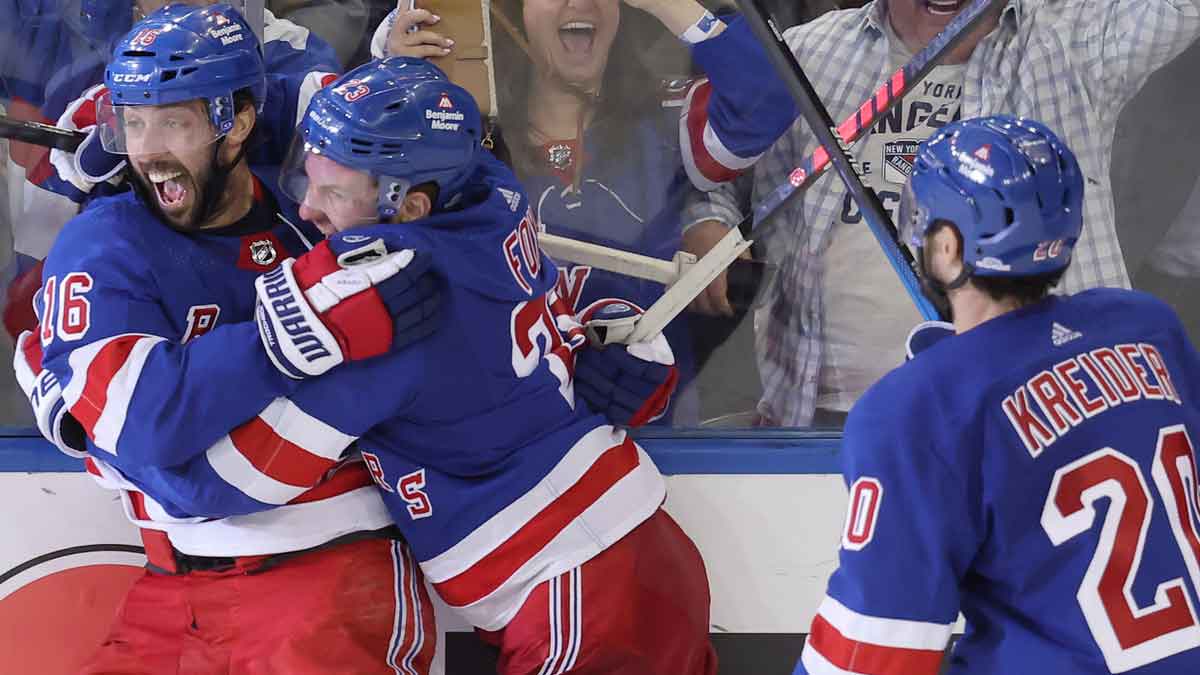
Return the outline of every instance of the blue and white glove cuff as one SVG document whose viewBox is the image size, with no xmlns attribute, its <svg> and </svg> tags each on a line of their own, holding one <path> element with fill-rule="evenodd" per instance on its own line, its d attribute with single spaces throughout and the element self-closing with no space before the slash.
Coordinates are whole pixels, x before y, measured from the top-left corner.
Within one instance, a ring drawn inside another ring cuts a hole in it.
<svg viewBox="0 0 1200 675">
<path fill-rule="evenodd" d="M 295 379 L 317 376 L 342 363 L 344 357 L 336 339 L 307 301 L 292 271 L 295 259 L 287 259 L 275 270 L 260 276 L 255 282 L 258 299 L 256 318 L 264 347 L 272 363 L 284 374 Z"/>
</svg>

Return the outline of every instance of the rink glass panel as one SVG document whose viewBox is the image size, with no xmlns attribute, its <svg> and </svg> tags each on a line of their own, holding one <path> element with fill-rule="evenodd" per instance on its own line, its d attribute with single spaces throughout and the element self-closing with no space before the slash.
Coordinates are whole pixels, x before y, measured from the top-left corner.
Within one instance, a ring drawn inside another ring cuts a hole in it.
<svg viewBox="0 0 1200 675">
<path fill-rule="evenodd" d="M 671 103 L 697 74 L 684 47 L 647 15 L 623 6 L 617 37 L 606 68 L 626 69 L 617 99 L 602 87 L 599 100 L 586 102 L 593 115 L 581 138 L 565 138 L 537 129 L 519 92 L 537 77 L 531 59 L 493 22 L 497 113 L 492 135 L 527 187 L 531 204 L 550 232 L 667 259 L 682 245 L 683 208 L 689 188 L 679 161 L 678 115 L 682 108 Z M 1135 287 L 1158 294 L 1178 311 L 1194 339 L 1200 335 L 1200 132 L 1194 122 L 1200 109 L 1200 93 L 1189 81 L 1200 65 L 1200 48 L 1194 47 L 1157 74 L 1124 111 L 1113 146 L 1112 182 L 1116 197 L 1117 224 L 1126 265 Z M 734 277 L 733 317 L 685 311 L 668 330 L 684 375 L 669 416 L 643 434 L 694 439 L 698 448 L 718 438 L 802 439 L 812 434 L 762 430 L 754 426 L 762 385 L 759 360 L 755 358 L 755 318 L 778 289 L 771 281 L 782 263 L 769 238 L 759 241 Z M 100 35 L 89 34 L 78 16 L 78 3 L 45 1 L 8 5 L 0 22 L 0 105 L 13 118 L 52 122 L 61 110 L 42 99 L 65 96 L 52 88 L 72 70 L 93 68 L 98 82 L 106 52 Z M 73 204 L 31 186 L 25 179 L 47 170 L 45 149 L 0 140 L 0 287 L 6 288 L 48 250 L 58 229 L 76 211 Z M 372 0 L 298 3 L 274 0 L 267 7 L 326 38 L 349 67 L 365 60 L 372 31 L 394 3 Z M 583 306 L 590 300 L 616 293 L 647 307 L 662 291 L 661 285 L 567 269 L 561 287 Z M 33 434 L 31 414 L 9 367 L 14 343 L 6 331 L 0 339 L 0 423 L 12 436 Z M 799 22 L 839 3 L 828 1 L 801 3 L 776 1 L 782 23 Z M 39 43 L 58 57 L 15 39 L 11 31 L 55 30 L 60 33 Z M 523 23 L 519 3 L 495 0 L 515 24 Z M 830 173 L 819 180 L 839 180 Z"/>
</svg>

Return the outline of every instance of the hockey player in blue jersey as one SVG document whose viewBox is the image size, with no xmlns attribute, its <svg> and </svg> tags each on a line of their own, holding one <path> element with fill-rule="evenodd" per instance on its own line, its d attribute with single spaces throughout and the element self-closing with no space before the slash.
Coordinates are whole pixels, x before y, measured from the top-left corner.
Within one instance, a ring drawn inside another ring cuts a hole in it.
<svg viewBox="0 0 1200 675">
<path fill-rule="evenodd" d="M 26 178 L 33 186 L 14 197 L 16 211 L 27 215 L 13 220 L 13 246 L 17 255 L 3 311 L 4 326 L 13 337 L 34 324 L 29 298 L 41 283 L 42 261 L 63 224 L 96 194 L 110 194 L 124 188 L 124 157 L 104 151 L 96 136 L 96 102 L 104 95 L 104 68 L 113 42 L 129 31 L 135 15 L 163 16 L 171 12 L 187 12 L 191 6 L 213 5 L 212 0 L 192 0 L 164 9 L 162 0 L 141 0 L 131 3 L 114 3 L 109 0 L 74 0 L 32 3 L 27 7 L 4 7 L 6 0 L 0 0 L 0 16 L 10 19 L 14 32 L 9 36 L 0 27 L 0 81 L 7 91 L 0 91 L 0 97 L 10 97 L 8 114 L 90 134 L 76 153 L 23 146 L 26 151 L 14 153 Z M 276 16 L 252 2 L 262 16 L 258 18 L 267 77 L 267 100 L 258 119 L 258 140 L 249 151 L 252 159 L 277 164 L 288 146 L 298 114 L 314 91 L 335 78 L 340 69 L 332 48 L 308 29 Z M 32 12 L 37 20 L 18 20 L 26 12 Z"/>
<path fill-rule="evenodd" d="M 901 228 L 918 253 L 929 292 L 952 311 L 955 334 L 934 342 L 872 387 L 850 412 L 843 443 L 844 474 L 850 497 L 838 568 L 816 616 L 796 674 L 936 675 L 959 611 L 966 617 L 965 633 L 946 658 L 951 675 L 1007 675 L 1016 673 L 1177 675 L 1200 672 L 1200 500 L 1194 435 L 1200 434 L 1200 358 L 1171 309 L 1145 293 L 1096 288 L 1067 297 L 1047 294 L 1067 268 L 1080 233 L 1085 179 L 1072 152 L 1041 124 L 1008 116 L 955 122 L 921 145 L 902 201 Z"/>
<path fill-rule="evenodd" d="M 149 567 L 130 590 L 107 638 L 82 673 L 428 673 L 434 644 L 432 611 L 409 551 L 398 539 L 362 458 L 346 451 L 353 438 L 307 414 L 291 400 L 315 376 L 401 347 L 434 331 L 437 286 L 426 272 L 430 256 L 416 250 L 387 250 L 380 239 L 338 237 L 314 246 L 319 236 L 301 222 L 289 201 L 274 194 L 275 174 L 249 169 L 245 153 L 263 103 L 266 77 L 257 39 L 240 16 L 226 5 L 159 13 L 139 23 L 117 44 L 105 75 L 112 99 L 101 107 L 98 136 L 108 150 L 127 156 L 135 191 L 101 199 L 67 224 L 47 259 L 42 292 L 42 322 L 36 333 L 22 333 L 15 368 L 45 434 L 66 451 L 81 455 L 102 485 L 118 491 L 126 514 L 141 530 Z M 298 294 L 284 298 L 266 285 L 256 298 L 255 281 L 280 269 L 286 259 L 288 273 L 300 278 Z M 226 479 L 261 471 L 271 474 L 243 491 Z M 254 321 L 255 308 L 283 323 Z"/>
<path fill-rule="evenodd" d="M 316 418 L 356 437 L 393 517 L 438 595 L 500 650 L 499 671 L 506 674 L 541 673 L 715 673 L 716 662 L 708 637 L 708 588 L 703 563 L 693 543 L 660 508 L 666 490 L 651 459 L 628 436 L 574 398 L 574 377 L 596 353 L 585 349 L 577 370 L 574 357 L 585 341 L 581 328 L 553 293 L 558 271 L 539 249 L 529 201 L 511 172 L 481 147 L 481 118 L 472 97 L 423 60 L 395 57 L 361 66 L 312 98 L 283 171 L 284 189 L 302 203 L 301 213 L 328 233 L 341 231 L 343 239 L 376 237 L 431 253 L 433 269 L 444 279 L 445 324 L 435 336 L 372 362 L 342 368 L 318 378 L 323 393 L 293 400 Z M 660 335 L 652 342 L 610 347 L 598 356 L 625 358 L 630 367 L 618 381 L 636 385 L 670 364 L 670 353 Z M 251 490 L 260 476 L 231 474 L 230 479 Z M 290 285 L 279 273 L 266 279 L 266 284 Z M 612 300 L 605 310 L 628 306 Z"/>
</svg>

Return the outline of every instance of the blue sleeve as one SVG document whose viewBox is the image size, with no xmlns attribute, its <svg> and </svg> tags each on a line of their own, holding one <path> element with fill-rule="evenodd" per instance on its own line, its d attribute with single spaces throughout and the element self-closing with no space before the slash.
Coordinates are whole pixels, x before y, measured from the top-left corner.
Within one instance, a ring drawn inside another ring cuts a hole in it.
<svg viewBox="0 0 1200 675">
<path fill-rule="evenodd" d="M 708 96 L 706 114 L 711 133 L 727 153 L 751 163 L 789 129 L 797 114 L 796 106 L 785 84 L 778 76 L 764 48 L 753 34 L 745 19 L 739 15 L 726 19 L 728 28 L 719 35 L 692 46 L 692 58 L 711 82 L 712 93 Z M 714 138 L 707 139 L 711 147 Z M 728 167 L 740 169 L 745 165 Z"/>
<path fill-rule="evenodd" d="M 225 435 L 295 387 L 294 382 L 277 371 L 265 357 L 256 325 L 252 321 L 222 325 L 201 338 L 179 345 L 180 330 L 171 324 L 154 279 L 136 264 L 139 256 L 125 241 L 115 238 L 100 246 L 78 241 L 88 228 L 107 226 L 84 215 L 69 224 L 47 261 L 43 278 L 48 318 L 42 328 L 44 363 L 61 381 L 65 403 L 87 433 L 90 448 L 117 467 L 145 465 L 163 467 L 179 465 L 200 454 Z"/>
<path fill-rule="evenodd" d="M 981 541 L 977 525 L 978 509 L 968 497 L 968 479 L 961 467 L 945 461 L 926 428 L 937 423 L 937 417 L 921 418 L 914 406 L 896 405 L 916 392 L 878 385 L 855 406 L 847 422 L 843 442 L 844 475 L 850 494 L 837 570 L 830 579 L 826 595 L 818 611 L 796 673 L 841 672 L 860 672 L 870 662 L 882 670 L 920 675 L 937 675 L 960 605 L 959 587 Z"/>
</svg>

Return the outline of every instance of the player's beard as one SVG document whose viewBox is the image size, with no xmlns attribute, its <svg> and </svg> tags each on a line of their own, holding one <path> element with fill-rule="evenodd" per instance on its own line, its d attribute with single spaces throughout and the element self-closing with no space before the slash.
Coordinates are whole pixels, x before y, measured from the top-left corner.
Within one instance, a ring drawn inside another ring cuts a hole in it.
<svg viewBox="0 0 1200 675">
<path fill-rule="evenodd" d="M 130 169 L 136 179 L 132 181 L 136 193 L 140 199 L 154 214 L 159 220 L 173 229 L 183 232 L 193 232 L 203 228 L 206 223 L 218 210 L 232 169 L 241 161 L 244 155 L 243 148 L 228 166 L 220 166 L 220 152 L 225 138 L 220 138 L 214 143 L 210 159 L 201 172 L 193 174 L 181 165 L 166 167 L 183 171 L 188 175 L 196 192 L 191 211 L 182 223 L 176 221 L 167 214 L 159 202 L 157 190 L 143 173 Z"/>
</svg>

